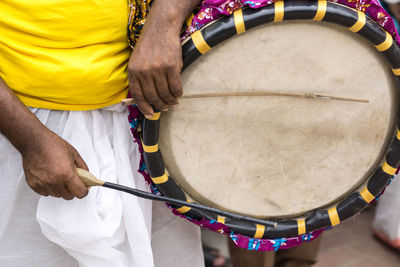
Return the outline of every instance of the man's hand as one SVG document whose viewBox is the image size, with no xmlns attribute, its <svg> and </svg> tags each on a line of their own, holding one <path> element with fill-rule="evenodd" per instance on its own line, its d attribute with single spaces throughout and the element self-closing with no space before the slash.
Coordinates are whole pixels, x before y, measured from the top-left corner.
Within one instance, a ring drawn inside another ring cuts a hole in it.
<svg viewBox="0 0 400 267">
<path fill-rule="evenodd" d="M 165 111 L 171 106 L 178 104 L 178 98 L 183 94 L 182 85 L 180 74 L 182 67 L 182 51 L 179 37 L 181 28 L 184 21 L 201 0 L 156 0 L 152 7 L 150 13 L 137 44 L 130 58 L 128 66 L 128 71 L 130 83 L 130 90 L 135 102 L 144 115 L 148 117 L 153 116 L 153 112 L 152 105 L 159 110 Z"/>
<path fill-rule="evenodd" d="M 38 193 L 44 196 L 51 195 L 57 197 L 62 197 L 68 200 L 74 197 L 82 198 L 87 195 L 88 189 L 77 175 L 76 168 L 79 167 L 87 170 L 87 166 L 74 148 L 61 138 L 46 128 L 26 106 L 17 98 L 0 77 L 0 132 L 6 136 L 17 150 L 21 152 L 26 179 L 30 187 Z"/>
<path fill-rule="evenodd" d="M 88 194 L 88 189 L 79 177 L 76 171 L 77 167 L 88 170 L 87 166 L 77 151 L 69 144 L 61 138 L 49 131 L 35 144 L 35 147 L 22 152 L 23 164 L 26 180 L 29 186 L 40 195 L 47 196 L 61 197 L 67 200 L 71 200 L 75 197 L 82 198 Z"/>
<path fill-rule="evenodd" d="M 144 115 L 151 117 L 153 113 L 152 105 L 160 110 L 165 111 L 171 106 L 178 104 L 178 98 L 183 94 L 180 74 L 182 66 L 182 53 L 179 35 L 159 29 L 148 30 L 146 35 L 141 38 L 131 55 L 128 67 L 130 83 L 130 90 L 136 103 Z"/>
</svg>

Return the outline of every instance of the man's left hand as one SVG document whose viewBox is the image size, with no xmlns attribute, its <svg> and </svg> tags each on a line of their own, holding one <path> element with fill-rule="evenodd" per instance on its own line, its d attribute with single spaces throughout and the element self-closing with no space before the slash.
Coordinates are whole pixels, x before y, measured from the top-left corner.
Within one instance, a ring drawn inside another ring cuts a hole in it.
<svg viewBox="0 0 400 267">
<path fill-rule="evenodd" d="M 144 115 L 150 117 L 153 115 L 153 111 L 152 106 L 162 111 L 166 111 L 171 106 L 178 104 L 178 98 L 183 94 L 180 74 L 182 67 L 182 53 L 179 35 L 174 31 L 166 29 L 162 27 L 153 27 L 144 32 L 132 53 L 128 65 L 128 69 L 130 84 L 130 90 L 135 102 Z"/>
</svg>

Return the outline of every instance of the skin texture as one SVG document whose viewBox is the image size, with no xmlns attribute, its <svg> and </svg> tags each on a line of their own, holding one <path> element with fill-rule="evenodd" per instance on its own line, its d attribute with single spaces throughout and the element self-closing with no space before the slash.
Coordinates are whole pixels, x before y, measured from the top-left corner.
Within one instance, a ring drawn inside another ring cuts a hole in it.
<svg viewBox="0 0 400 267">
<path fill-rule="evenodd" d="M 153 5 L 149 16 L 137 45 L 133 51 L 129 62 L 128 69 L 130 84 L 130 90 L 136 103 L 144 115 L 148 117 L 152 117 L 154 112 L 152 106 L 160 110 L 165 111 L 171 106 L 178 104 L 178 98 L 183 94 L 182 85 L 180 74 L 182 67 L 182 54 L 179 36 L 181 28 L 185 19 L 200 1 L 198 0 L 180 0 L 164 1 L 156 0 Z"/>
<path fill-rule="evenodd" d="M 80 179 L 76 171 L 77 167 L 88 170 L 87 166 L 77 151 L 64 140 L 46 128 L 14 94 L 0 77 L 0 132 L 9 139 L 12 144 L 21 154 L 27 183 L 36 193 L 45 196 L 61 197 L 69 201 L 75 197 L 82 198 L 88 194 L 88 189 Z M 144 115 L 152 116 L 153 112 L 150 103 L 162 110 L 166 110 L 170 106 L 178 103 L 177 99 L 182 93 L 180 73 L 182 67 L 181 48 L 179 38 L 179 33 L 184 20 L 200 1 L 198 0 L 155 0 L 150 14 L 142 35 L 129 60 L 128 71 L 130 82 L 130 89 Z"/>
<path fill-rule="evenodd" d="M 87 195 L 88 190 L 78 176 L 75 169 L 78 167 L 88 170 L 86 165 L 76 150 L 61 138 L 46 128 L 22 103 L 11 91 L 1 78 L 0 80 L 0 122 L 0 130 L 10 141 L 21 154 L 27 183 L 36 192 L 41 195 L 46 196 L 62 197 L 69 200 L 75 197 L 82 198 Z"/>
</svg>

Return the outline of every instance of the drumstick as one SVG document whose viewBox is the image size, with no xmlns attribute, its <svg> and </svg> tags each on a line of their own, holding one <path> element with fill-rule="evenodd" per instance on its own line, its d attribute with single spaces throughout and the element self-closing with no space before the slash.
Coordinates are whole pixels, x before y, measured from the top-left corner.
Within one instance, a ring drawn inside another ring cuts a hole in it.
<svg viewBox="0 0 400 267">
<path fill-rule="evenodd" d="M 328 95 L 308 93 L 301 94 L 301 93 L 276 92 L 269 91 L 252 91 L 248 92 L 230 92 L 210 93 L 187 95 L 180 96 L 179 99 L 194 99 L 198 98 L 221 97 L 231 97 L 254 96 L 279 96 L 294 97 L 305 98 L 320 99 L 331 100 L 352 102 L 363 103 L 369 103 L 369 100 L 365 99 L 358 99 L 354 98 L 342 97 Z M 133 98 L 129 98 L 127 99 L 123 99 L 122 102 L 128 105 L 132 105 L 135 104 Z"/>
<path fill-rule="evenodd" d="M 76 168 L 77 172 L 82 181 L 89 187 L 95 186 L 99 186 L 108 188 L 124 192 L 143 198 L 151 200 L 165 202 L 173 205 L 190 207 L 194 209 L 215 213 L 224 216 L 240 220 L 248 221 L 253 223 L 260 224 L 264 225 L 268 227 L 276 227 L 277 223 L 249 217 L 242 215 L 225 211 L 219 209 L 206 206 L 201 204 L 188 202 L 186 201 L 158 195 L 136 189 L 113 183 L 103 181 L 98 179 L 94 175 L 87 171 L 80 168 Z"/>
</svg>

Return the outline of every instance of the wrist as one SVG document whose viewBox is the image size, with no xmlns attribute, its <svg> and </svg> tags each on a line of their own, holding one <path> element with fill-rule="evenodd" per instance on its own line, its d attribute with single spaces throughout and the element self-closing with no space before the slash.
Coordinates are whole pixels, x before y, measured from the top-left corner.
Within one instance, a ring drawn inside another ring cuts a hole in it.
<svg viewBox="0 0 400 267">
<path fill-rule="evenodd" d="M 0 131 L 22 155 L 36 149 L 37 149 L 39 142 L 43 142 L 43 139 L 51 133 L 37 118 L 16 96 L 7 85 L 0 77 Z"/>
<path fill-rule="evenodd" d="M 169 7 L 166 13 L 165 18 L 165 27 L 173 31 L 175 31 L 179 34 L 183 24 L 184 24 L 186 18 L 185 13 L 188 13 L 186 12 L 182 12 L 182 10 L 179 10 L 175 8 Z"/>
<path fill-rule="evenodd" d="M 39 152 L 41 147 L 42 147 L 43 143 L 48 142 L 52 133 L 52 132 L 42 125 L 38 125 L 37 127 L 31 128 L 27 128 L 30 129 L 22 133 L 17 134 L 16 138 L 10 138 L 10 140 L 13 145 L 23 156 L 28 154 L 35 153 Z"/>
<path fill-rule="evenodd" d="M 186 19 L 201 0 L 156 0 L 153 5 L 149 14 L 149 16 L 145 25 L 145 28 L 150 27 L 153 29 L 157 27 L 159 31 L 166 32 L 179 36 L 183 25 Z"/>
<path fill-rule="evenodd" d="M 151 33 L 149 34 L 158 35 L 162 35 L 167 34 L 171 36 L 178 37 L 180 36 L 181 29 L 183 24 L 183 22 L 177 18 L 170 14 L 171 15 L 166 15 L 162 18 L 160 17 L 153 19 L 149 19 L 146 23 L 143 30 L 144 34 Z M 171 13 L 175 13 L 177 11 L 171 11 Z M 146 30 L 148 29 L 152 29 L 150 31 Z"/>
</svg>

